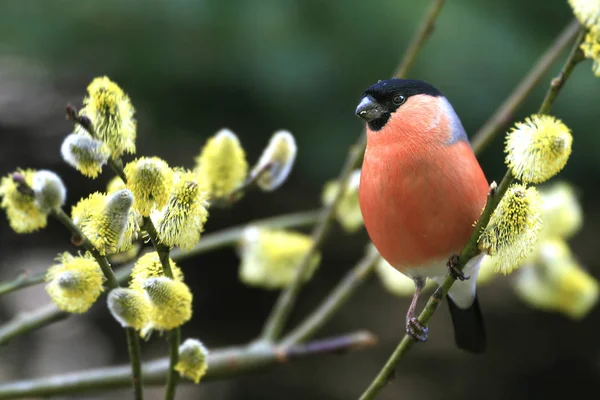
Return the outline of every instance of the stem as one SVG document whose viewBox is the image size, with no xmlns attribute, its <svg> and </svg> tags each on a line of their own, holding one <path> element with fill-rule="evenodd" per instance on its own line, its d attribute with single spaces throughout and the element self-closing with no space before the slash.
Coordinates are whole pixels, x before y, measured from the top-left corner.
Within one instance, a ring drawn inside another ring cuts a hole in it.
<svg viewBox="0 0 600 400">
<path fill-rule="evenodd" d="M 0 295 L 8 294 L 14 291 L 44 282 L 46 271 L 33 274 L 26 272 L 22 273 L 12 280 L 0 283 Z"/>
<path fill-rule="evenodd" d="M 251 371 L 288 362 L 307 357 L 361 349 L 375 344 L 376 338 L 369 332 L 356 332 L 350 334 L 312 342 L 305 345 L 277 347 L 269 345 L 265 346 L 251 345 L 212 350 L 208 359 L 208 368 L 207 373 L 202 379 L 206 381 L 226 378 L 239 375 L 244 372 Z M 0 385 L 0 399 L 13 399 L 31 397 L 43 397 L 56 396 L 95 390 L 106 390 L 124 388 L 129 384 L 130 372 L 129 365 L 114 366 L 35 379 L 12 382 Z M 165 383 L 165 375 L 169 367 L 169 361 L 165 358 L 145 363 L 143 367 L 145 385 L 161 385 Z"/>
<path fill-rule="evenodd" d="M 83 247 L 92 255 L 99 265 L 106 279 L 107 286 L 112 289 L 118 287 L 119 285 L 115 275 L 105 256 L 101 255 L 95 247 L 66 213 L 61 209 L 56 209 L 51 212 L 51 215 L 64 225 L 72 234 L 74 238 L 82 243 Z"/>
<path fill-rule="evenodd" d="M 127 341 L 131 367 L 131 378 L 134 391 L 134 400 L 143 400 L 143 391 L 142 389 L 143 385 L 141 365 L 141 355 L 138 335 L 136 330 L 132 328 L 126 328 Z"/>
<path fill-rule="evenodd" d="M 370 252 L 350 271 L 345 276 L 336 287 L 318 307 L 295 329 L 279 342 L 283 345 L 292 345 L 300 343 L 313 336 L 347 301 L 370 275 L 374 270 L 376 263 L 380 256 L 377 252 Z"/>
<path fill-rule="evenodd" d="M 548 114 L 558 94 L 571 74 L 577 64 L 584 60 L 584 56 L 580 47 L 585 38 L 586 32 L 585 28 L 578 24 L 578 36 L 564 65 L 559 75 L 552 80 L 549 88 L 541 106 L 538 112 L 540 114 Z"/>
<path fill-rule="evenodd" d="M 176 391 L 176 387 L 178 380 L 178 373 L 175 369 L 175 365 L 178 363 L 180 339 L 181 337 L 180 328 L 176 327 L 169 332 L 168 342 L 169 344 L 169 368 L 167 374 L 167 380 L 165 394 L 165 400 L 174 400 Z M 144 228 L 148 234 L 159 257 L 163 270 L 164 275 L 170 279 L 174 278 L 170 263 L 170 251 L 169 247 L 159 243 L 158 235 L 155 227 L 152 221 L 149 217 L 144 217 Z"/>
<path fill-rule="evenodd" d="M 178 249 L 171 250 L 171 258 L 175 261 L 181 261 L 210 251 L 227 247 L 236 244 L 242 236 L 245 229 L 248 225 L 259 225 L 277 229 L 301 227 L 305 226 L 312 225 L 319 221 L 320 215 L 319 210 L 310 210 L 310 211 L 290 213 L 249 222 L 248 224 L 232 227 L 215 232 L 203 235 L 201 241 L 193 248 L 185 251 Z M 45 278 L 45 272 L 30 275 L 23 273 L 13 280 L 0 283 L 0 295 L 7 294 L 25 287 L 37 284 L 43 283 Z M 120 267 L 115 270 L 115 274 L 119 283 L 123 284 L 128 278 L 134 263 L 130 263 Z"/>
<path fill-rule="evenodd" d="M 321 221 L 315 228 L 312 234 L 313 244 L 296 269 L 293 281 L 280 295 L 274 307 L 265 324 L 260 339 L 270 342 L 275 341 L 282 332 L 304 282 L 303 278 L 310 264 L 311 259 L 315 252 L 319 250 L 334 220 L 336 210 L 346 190 L 352 172 L 359 167 L 366 147 L 366 132 L 363 132 L 356 143 L 351 147 L 338 179 L 339 185 L 336 195 L 330 205 L 323 208 Z M 404 77 L 416 58 L 426 39 L 432 31 L 434 22 L 445 0 L 433 0 L 429 10 L 417 34 L 410 45 L 396 73 L 396 77 Z"/>
<path fill-rule="evenodd" d="M 180 328 L 175 328 L 169 332 L 169 369 L 167 372 L 167 379 L 165 396 L 165 400 L 173 400 L 175 397 L 176 385 L 177 385 L 179 376 L 177 372 L 174 368 L 178 361 L 179 352 L 180 336 Z"/>
<path fill-rule="evenodd" d="M 474 136 L 471 142 L 473 149 L 476 154 L 480 154 L 482 150 L 486 148 L 501 130 L 511 119 L 515 111 L 519 108 L 541 79 L 571 42 L 580 31 L 580 23 L 575 19 L 569 23 L 549 47 L 546 51 L 537 61 L 528 73 L 515 88 L 511 94 L 485 123 Z"/>
<path fill-rule="evenodd" d="M 32 311 L 16 315 L 14 318 L 0 327 L 0 345 L 6 344 L 14 338 L 25 334 L 42 326 L 48 325 L 68 317 L 70 314 L 59 309 L 52 303 L 51 303 Z"/>
<path fill-rule="evenodd" d="M 458 268 L 462 270 L 469 260 L 477 255 L 479 251 L 477 245 L 480 234 L 487 225 L 491 216 L 502 198 L 515 179 L 516 179 L 509 169 L 496 189 L 491 191 L 481 216 L 469 240 L 460 255 Z M 395 366 L 415 342 L 409 336 L 405 335 L 384 366 L 360 398 L 360 400 L 369 400 L 375 398 L 387 383 L 393 374 Z M 547 94 L 538 112 L 543 115 L 549 111 L 560 90 L 576 65 L 581 60 L 578 49 L 584 36 L 583 27 L 580 32 L 575 44 L 558 77 L 553 79 Z M 429 299 L 425 307 L 418 318 L 420 324 L 426 325 L 434 314 L 442 300 L 447 294 L 454 282 L 454 280 L 449 274 L 442 284 Z M 560 79 L 560 83 L 555 82 Z"/>
<path fill-rule="evenodd" d="M 430 36 L 434 29 L 434 25 L 444 3 L 444 0 L 433 0 L 422 23 L 411 42 L 394 74 L 395 77 L 405 77 L 413 65 L 426 39 Z"/>
<path fill-rule="evenodd" d="M 99 265 L 107 280 L 107 284 L 111 290 L 120 286 L 118 281 L 106 257 L 100 254 L 95 247 L 66 213 L 61 209 L 57 209 L 52 211 L 51 215 L 61 222 L 72 234 L 74 238 L 81 242 L 85 249 L 91 253 Z M 136 400 L 143 400 L 141 373 L 140 368 L 140 351 L 139 340 L 135 330 L 127 328 L 126 332 L 131 365 L 132 383 L 134 390 L 134 395 Z M 38 319 L 34 319 L 34 323 L 45 324 L 50 320 L 40 319 L 38 315 Z M 55 312 L 54 314 L 61 318 L 61 313 Z"/>
<path fill-rule="evenodd" d="M 51 304 L 30 313 L 17 317 L 0 327 L 0 344 L 6 343 L 16 336 L 23 335 L 54 322 L 67 318 L 70 314 L 62 311 Z M 230 228 L 213 233 L 204 235 L 201 241 L 191 251 L 184 251 L 176 250 L 172 252 L 172 259 L 178 261 L 213 250 L 233 245 L 241 238 L 246 225 Z M 315 224 L 319 219 L 319 214 L 316 210 L 307 212 L 288 214 L 255 221 L 250 223 L 275 228 L 285 228 Z M 120 283 L 126 282 L 134 264 L 129 264 L 116 269 L 115 274 Z M 44 279 L 43 274 L 36 283 L 42 283 Z"/>
</svg>

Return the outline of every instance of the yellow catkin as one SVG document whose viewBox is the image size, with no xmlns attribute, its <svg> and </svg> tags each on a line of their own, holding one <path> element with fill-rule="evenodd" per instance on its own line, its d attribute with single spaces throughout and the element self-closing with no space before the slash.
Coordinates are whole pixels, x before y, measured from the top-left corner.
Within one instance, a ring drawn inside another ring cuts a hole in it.
<svg viewBox="0 0 600 400">
<path fill-rule="evenodd" d="M 107 306 L 113 317 L 124 327 L 131 327 L 139 331 L 147 325 L 150 321 L 152 307 L 146 295 L 141 291 L 124 288 L 117 288 L 112 290 L 107 297 Z"/>
<path fill-rule="evenodd" d="M 590 30 L 586 35 L 585 39 L 581 46 L 581 50 L 583 51 L 585 57 L 593 61 L 592 69 L 596 77 L 600 77 L 600 26 L 593 26 Z"/>
<path fill-rule="evenodd" d="M 589 28 L 596 26 L 600 20 L 600 1 L 596 0 L 567 0 L 577 18 L 581 23 L 583 25 Z"/>
<path fill-rule="evenodd" d="M 58 263 L 50 267 L 47 272 L 46 277 L 47 284 L 46 289 L 52 300 L 61 310 L 73 313 L 84 313 L 92 306 L 103 290 L 104 276 L 98 264 L 88 252 L 83 256 L 73 256 L 68 253 L 64 253 L 57 258 Z"/>
<path fill-rule="evenodd" d="M 523 182 L 532 183 L 540 183 L 549 179 L 562 170 L 571 154 L 572 138 L 570 131 L 564 124 L 554 117 L 546 115 L 533 115 L 521 123 L 517 123 L 514 129 L 507 135 L 506 144 L 506 163 L 514 175 Z"/>
<path fill-rule="evenodd" d="M 80 201 L 72 210 L 72 218 L 75 224 L 79 226 L 82 231 L 102 255 L 117 253 L 129 249 L 137 237 L 139 229 L 137 216 L 132 212 L 133 196 L 129 190 L 123 190 L 107 195 L 100 193 L 95 193 Z"/>
<path fill-rule="evenodd" d="M 488 225 L 480 237 L 478 243 L 480 250 L 484 251 L 492 257 L 497 271 L 507 275 L 519 266 L 534 248 L 538 240 L 540 230 L 542 226 L 541 213 L 541 201 L 538 193 L 535 188 L 519 184 L 515 184 L 510 187 L 493 214 Z"/>
<path fill-rule="evenodd" d="M 200 340 L 188 338 L 179 346 L 179 360 L 174 369 L 179 372 L 181 376 L 185 377 L 193 381 L 197 384 L 207 371 L 208 367 L 208 360 L 209 352 Z"/>
<path fill-rule="evenodd" d="M 287 287 L 292 281 L 299 263 L 310 249 L 313 242 L 310 236 L 294 232 L 282 230 L 274 230 L 251 226 L 246 229 L 238 248 L 241 259 L 239 275 L 241 280 L 246 284 L 271 289 Z M 304 280 L 309 280 L 320 262 L 320 253 L 315 253 L 310 260 Z"/>
<path fill-rule="evenodd" d="M 288 177 L 290 173 L 296 157 L 297 149 L 296 143 L 294 137 L 290 132 L 281 130 L 274 133 L 258 161 L 250 173 L 251 180 L 256 178 L 256 185 L 264 191 L 273 191 L 280 187 Z"/>
<path fill-rule="evenodd" d="M 197 181 L 196 175 L 190 172 L 180 171 L 175 174 L 175 183 L 166 206 L 162 210 L 154 212 L 152 216 L 156 226 L 160 242 L 168 246 L 179 246 L 184 249 L 193 247 L 199 240 L 208 216 L 208 193 L 202 190 Z"/>
<path fill-rule="evenodd" d="M 76 132 L 71 134 L 66 137 L 61 146 L 61 154 L 64 161 L 79 171 L 85 176 L 94 179 L 99 176 L 103 167 L 107 162 L 110 156 L 110 152 L 107 146 L 101 141 L 94 139 L 80 127 L 76 127 Z"/>
<path fill-rule="evenodd" d="M 87 89 L 88 94 L 84 99 L 80 114 L 88 117 L 93 124 L 96 137 L 106 144 L 110 152 L 111 157 L 118 158 L 124 153 L 134 154 L 136 150 L 136 122 L 134 118 L 134 109 L 129 98 L 117 84 L 111 81 L 107 76 L 95 78 L 90 84 Z"/>
<path fill-rule="evenodd" d="M 199 184 L 209 192 L 211 199 L 225 198 L 229 194 L 242 185 L 246 180 L 248 169 L 245 153 L 236 135 L 228 129 L 223 129 L 214 136 L 209 139 L 196 159 L 196 166 L 195 173 L 197 174 Z"/>
<path fill-rule="evenodd" d="M 173 183 L 173 172 L 166 162 L 156 157 L 142 157 L 127 164 L 124 169 L 127 180 L 127 188 L 132 191 L 135 199 L 134 207 L 143 216 L 147 217 L 155 209 L 159 209 L 165 206 L 169 196 Z"/>
<path fill-rule="evenodd" d="M 151 278 L 164 276 L 164 271 L 157 252 L 148 252 L 138 259 L 131 273 L 130 288 L 139 291 L 143 290 L 144 281 Z M 182 281 L 183 279 L 183 274 L 181 270 L 171 258 L 170 265 L 175 280 Z"/>
<path fill-rule="evenodd" d="M 34 176 L 36 171 L 29 169 L 23 170 L 19 169 L 14 173 L 4 177 L 0 181 L 0 196 L 2 200 L 0 204 L 1 208 L 5 209 L 7 218 L 12 229 L 18 233 L 30 233 L 45 227 L 47 223 L 47 214 L 41 210 L 35 198 L 33 193 L 27 193 L 19 189 L 23 186 L 17 180 L 21 180 L 23 184 L 31 188 L 33 185 Z"/>
<path fill-rule="evenodd" d="M 143 287 L 152 305 L 151 311 L 150 322 L 151 328 L 155 330 L 169 330 L 180 326 L 191 318 L 192 314 L 192 301 L 193 297 L 191 291 L 184 282 L 164 277 L 150 278 L 143 282 Z"/>
<path fill-rule="evenodd" d="M 355 170 L 350 177 L 350 180 L 344 193 L 336 209 L 336 219 L 347 233 L 351 233 L 355 232 L 361 228 L 364 224 L 360 208 L 358 191 L 360 180 L 360 170 Z M 340 185 L 338 181 L 330 181 L 325 184 L 322 195 L 322 201 L 324 205 L 331 205 L 335 198 L 339 189 Z"/>
</svg>

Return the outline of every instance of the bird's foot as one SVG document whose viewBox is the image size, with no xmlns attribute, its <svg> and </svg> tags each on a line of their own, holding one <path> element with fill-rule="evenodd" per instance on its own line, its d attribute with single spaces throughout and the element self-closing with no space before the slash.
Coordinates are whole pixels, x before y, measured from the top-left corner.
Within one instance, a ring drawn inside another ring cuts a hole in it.
<svg viewBox="0 0 600 400">
<path fill-rule="evenodd" d="M 470 279 L 470 276 L 465 275 L 459 268 L 460 263 L 459 256 L 457 255 L 452 255 L 448 261 L 447 266 L 449 270 L 450 275 L 452 276 L 454 280 L 458 280 L 462 281 Z"/>
<path fill-rule="evenodd" d="M 428 335 L 428 327 L 421 324 L 415 316 L 408 316 L 406 322 L 406 333 L 414 340 L 419 342 L 423 342 L 427 341 Z"/>
</svg>

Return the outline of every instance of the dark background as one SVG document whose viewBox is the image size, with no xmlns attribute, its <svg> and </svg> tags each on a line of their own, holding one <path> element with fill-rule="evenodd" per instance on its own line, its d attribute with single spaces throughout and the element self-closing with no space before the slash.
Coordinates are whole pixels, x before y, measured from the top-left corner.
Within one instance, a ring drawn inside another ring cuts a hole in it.
<svg viewBox="0 0 600 400">
<path fill-rule="evenodd" d="M 158 155 L 172 164 L 190 167 L 205 139 L 224 126 L 238 133 L 252 164 L 274 130 L 283 128 L 295 133 L 299 148 L 296 166 L 288 182 L 274 194 L 249 193 L 234 209 L 213 211 L 206 228 L 209 232 L 262 217 L 319 207 L 322 183 L 336 176 L 350 146 L 356 139 L 362 124 L 352 113 L 363 89 L 377 80 L 389 77 L 425 11 L 428 2 L 409 0 L 336 1 L 296 0 L 247 1 L 4 1 L 0 2 L 0 174 L 5 175 L 19 166 L 58 171 L 69 188 L 68 207 L 92 191 L 103 190 L 111 175 L 108 171 L 96 180 L 88 180 L 62 162 L 59 151 L 61 141 L 73 128 L 64 118 L 65 103 L 80 104 L 87 85 L 95 76 L 107 74 L 128 92 L 138 113 L 138 155 Z M 396 380 L 387 387 L 381 399 L 530 399 L 588 395 L 598 388 L 600 373 L 598 307 L 581 322 L 528 308 L 515 297 L 508 278 L 500 278 L 479 291 L 489 332 L 489 350 L 484 356 L 471 356 L 455 350 L 445 305 L 431 322 L 429 342 L 414 349 L 398 367 Z M 470 134 L 478 129 L 572 17 L 566 0 L 501 1 L 455 0 L 446 3 L 434 33 L 409 76 L 433 82 L 450 99 Z M 354 399 L 365 388 L 402 336 L 407 299 L 393 298 L 373 277 L 318 336 L 365 328 L 380 336 L 378 347 L 345 355 L 306 360 L 235 379 L 180 388 L 180 398 L 232 399 Z M 101 299 L 88 314 L 69 319 L 15 340 L 0 350 L 0 381 L 19 379 L 127 362 L 123 331 L 108 314 Z M 183 327 L 183 337 L 198 337 L 212 348 L 247 342 L 257 335 L 278 293 L 245 287 L 237 279 L 238 258 L 233 250 L 221 250 L 181 264 L 195 296 L 193 321 Z M 598 278 L 600 274 L 596 252 L 600 228 L 598 143 L 600 81 L 593 76 L 589 60 L 577 68 L 552 111 L 572 128 L 575 137 L 573 157 L 560 176 L 579 187 L 585 214 L 585 227 L 571 242 L 576 255 Z M 9 229 L 3 212 L 0 218 L 0 278 L 9 279 L 24 269 L 38 271 L 48 268 L 57 252 L 72 250 L 65 230 L 53 221 L 42 232 L 19 236 Z M 301 296 L 292 323 L 310 311 L 361 255 L 367 234 L 346 235 L 337 227 L 327 240 L 321 267 Z M 42 285 L 0 298 L 0 321 L 5 322 L 17 313 L 49 302 Z M 480 158 L 489 179 L 499 180 L 504 173 L 502 141 L 499 136 Z M 552 75 L 548 75 L 515 117 L 520 119 L 536 111 Z M 166 354 L 165 341 L 156 339 L 143 345 L 145 359 Z M 127 390 L 85 398 L 128 398 Z M 160 398 L 162 388 L 148 395 Z"/>
</svg>

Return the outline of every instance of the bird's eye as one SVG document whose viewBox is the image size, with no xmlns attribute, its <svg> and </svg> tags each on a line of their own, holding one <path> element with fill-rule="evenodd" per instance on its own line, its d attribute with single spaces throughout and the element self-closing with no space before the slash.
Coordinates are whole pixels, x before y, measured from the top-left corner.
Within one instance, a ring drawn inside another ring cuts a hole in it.
<svg viewBox="0 0 600 400">
<path fill-rule="evenodd" d="M 393 98 L 393 103 L 397 105 L 399 105 L 403 104 L 406 100 L 405 96 L 399 95 L 395 95 Z"/>
</svg>

